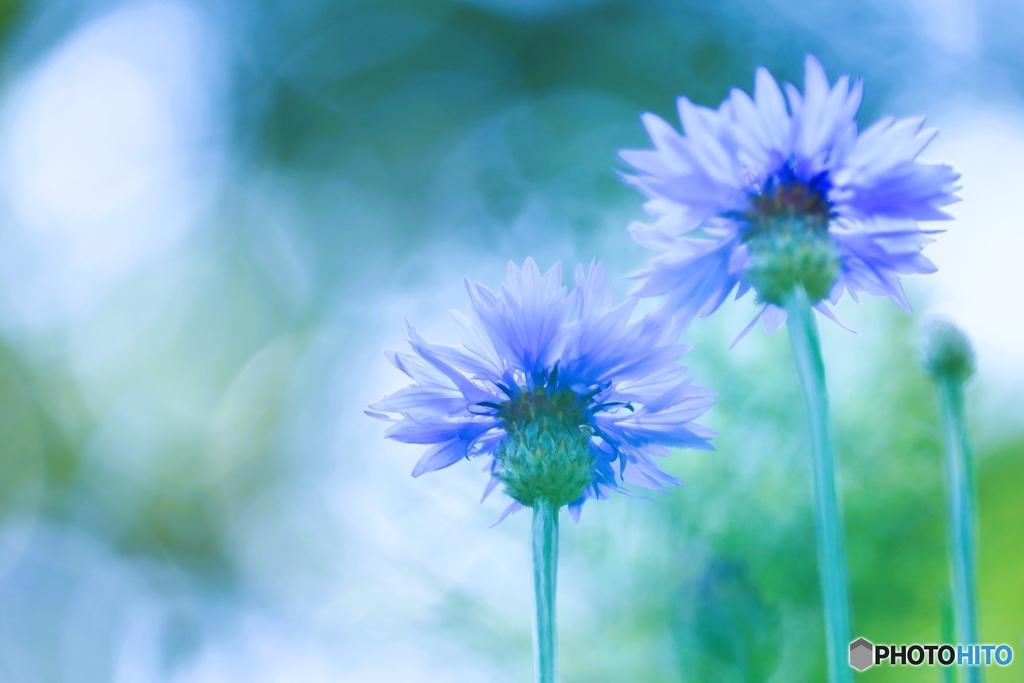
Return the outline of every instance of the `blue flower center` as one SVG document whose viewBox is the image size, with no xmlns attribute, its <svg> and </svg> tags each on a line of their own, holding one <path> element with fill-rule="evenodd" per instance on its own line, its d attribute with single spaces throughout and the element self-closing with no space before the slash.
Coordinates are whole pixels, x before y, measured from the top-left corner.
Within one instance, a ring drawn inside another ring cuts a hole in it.
<svg viewBox="0 0 1024 683">
<path fill-rule="evenodd" d="M 514 397 L 497 405 L 497 414 L 506 426 L 522 424 L 533 422 L 546 421 L 563 425 L 567 427 L 579 427 L 585 423 L 586 401 L 568 388 L 563 387 L 551 389 L 544 386 L 537 386 L 532 391 L 521 387 Z"/>
<path fill-rule="evenodd" d="M 750 195 L 748 209 L 727 216 L 739 222 L 741 238 L 749 250 L 750 261 L 743 275 L 756 291 L 760 301 L 783 307 L 797 287 L 802 287 L 814 304 L 827 298 L 841 271 L 838 251 L 829 231 L 829 225 L 836 215 L 827 195 L 832 186 L 826 171 L 808 178 L 796 172 L 794 161 L 790 161 L 768 179 L 761 190 Z"/>
<path fill-rule="evenodd" d="M 794 161 L 790 161 L 768 178 L 760 192 L 750 195 L 748 209 L 739 215 L 745 225 L 744 240 L 748 241 L 758 235 L 768 231 L 791 228 L 795 220 L 804 228 L 827 233 L 827 226 L 835 216 L 832 203 L 828 199 L 831 183 L 827 172 L 822 172 L 805 180 L 796 173 Z"/>
</svg>

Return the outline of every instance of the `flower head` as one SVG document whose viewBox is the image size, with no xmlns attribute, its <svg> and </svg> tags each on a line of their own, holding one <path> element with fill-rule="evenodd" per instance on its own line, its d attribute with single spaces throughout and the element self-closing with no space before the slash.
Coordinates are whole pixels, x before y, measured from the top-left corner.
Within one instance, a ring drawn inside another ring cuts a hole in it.
<svg viewBox="0 0 1024 683">
<path fill-rule="evenodd" d="M 861 292 L 890 297 L 909 311 L 899 275 L 934 272 L 935 266 L 920 253 L 933 231 L 920 230 L 916 221 L 949 219 L 940 208 L 954 202 L 958 175 L 950 166 L 923 164 L 915 160 L 938 131 L 923 128 L 923 118 L 884 118 L 860 133 L 855 120 L 863 87 L 843 76 L 831 87 L 819 62 L 810 54 L 806 60 L 804 94 L 788 83 L 785 96 L 765 68 L 757 69 L 754 98 L 735 88 L 716 111 L 694 105 L 684 97 L 677 102 L 684 135 L 652 113 L 642 117 L 655 149 L 622 151 L 619 156 L 638 172 L 623 177 L 649 197 L 646 209 L 658 217 L 652 225 L 635 223 L 630 230 L 641 244 L 664 252 L 636 276 L 645 278 L 635 294 L 642 297 L 668 295 L 663 310 L 681 326 L 715 311 L 735 288 L 738 298 L 753 288 L 763 306 L 758 316 L 770 334 L 785 321 L 784 301 L 799 284 L 819 311 L 835 319 L 826 301 L 836 304 L 846 291 L 857 301 Z"/>
<path fill-rule="evenodd" d="M 568 506 L 576 519 L 586 498 L 605 498 L 610 490 L 625 491 L 621 482 L 659 490 L 678 481 L 658 468 L 653 458 L 669 455 L 669 447 L 707 449 L 714 433 L 694 421 L 713 404 L 712 393 L 683 378 L 687 368 L 677 361 L 689 348 L 671 339 L 665 324 L 648 316 L 631 322 L 636 299 L 613 307 L 609 283 L 602 264 L 592 264 L 587 274 L 580 265 L 575 271 L 576 289 L 570 294 L 562 284 L 560 264 L 542 276 L 531 258 L 521 268 L 510 262 L 506 282 L 498 295 L 479 283 L 465 282 L 471 303 L 468 317 L 452 311 L 452 322 L 462 344 L 458 348 L 429 343 L 407 322 L 408 341 L 413 354 L 388 352 L 388 360 L 415 382 L 371 405 L 368 415 L 394 422 L 384 435 L 400 442 L 430 445 L 413 470 L 413 476 L 445 468 L 463 459 L 484 458 L 491 477 L 484 498 L 500 483 L 514 501 L 505 514 L 542 499 Z"/>
</svg>

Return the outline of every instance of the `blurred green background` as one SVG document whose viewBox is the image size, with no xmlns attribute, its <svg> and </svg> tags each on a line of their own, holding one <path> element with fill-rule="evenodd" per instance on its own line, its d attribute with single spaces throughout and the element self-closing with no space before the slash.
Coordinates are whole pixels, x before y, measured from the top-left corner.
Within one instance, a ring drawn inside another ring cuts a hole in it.
<svg viewBox="0 0 1024 683">
<path fill-rule="evenodd" d="M 617 180 L 616 150 L 648 144 L 638 116 L 648 110 L 673 120 L 677 95 L 714 107 L 734 86 L 750 91 L 758 64 L 800 85 L 804 54 L 814 52 L 833 79 L 846 72 L 866 80 L 862 127 L 880 116 L 925 114 L 944 131 L 925 156 L 954 164 L 965 176 L 956 220 L 927 252 L 941 272 L 907 281 L 913 316 L 888 301 L 843 302 L 838 312 L 860 335 L 821 325 L 840 448 L 839 478 L 849 544 L 856 635 L 881 643 L 939 642 L 947 583 L 941 437 L 935 393 L 913 359 L 920 317 L 935 312 L 955 315 L 978 343 L 980 372 L 968 391 L 979 487 L 981 635 L 985 642 L 1010 644 L 1024 658 L 1024 503 L 1024 326 L 1015 275 L 1024 241 L 1016 198 L 1023 175 L 1024 7 L 1010 0 L 628 2 L 577 0 L 123 2 L 53 0 L 0 3 L 3 62 L 0 118 L 0 681 L 280 681 L 527 682 L 532 675 L 528 518 L 522 513 L 491 529 L 503 502 L 477 503 L 487 476 L 468 463 L 412 481 L 418 448 L 383 441 L 382 425 L 362 415 L 363 406 L 405 383 L 380 350 L 401 347 L 405 315 L 431 339 L 453 341 L 444 312 L 465 306 L 463 275 L 498 287 L 507 261 L 606 261 L 620 298 L 649 254 L 631 241 L 625 226 L 644 217 L 641 198 Z M 666 465 L 685 485 L 652 501 L 622 497 L 586 506 L 580 525 L 563 524 L 559 609 L 563 682 L 791 682 L 825 680 L 810 483 L 801 404 L 784 334 L 754 334 L 730 352 L 726 348 L 755 310 L 749 298 L 693 325 L 689 361 L 697 382 L 720 392 L 706 423 L 720 433 L 714 453 L 679 452 Z M 857 677 L 873 681 L 940 681 L 941 670 L 877 667 Z M 1024 680 L 1024 664 L 988 670 L 990 682 Z"/>
</svg>

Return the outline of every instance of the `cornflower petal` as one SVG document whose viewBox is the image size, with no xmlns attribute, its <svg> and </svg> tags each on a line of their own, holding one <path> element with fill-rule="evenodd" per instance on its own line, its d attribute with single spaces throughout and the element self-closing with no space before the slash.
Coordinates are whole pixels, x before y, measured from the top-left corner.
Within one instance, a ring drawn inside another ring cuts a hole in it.
<svg viewBox="0 0 1024 683">
<path fill-rule="evenodd" d="M 447 442 L 435 445 L 426 451 L 417 463 L 412 472 L 412 477 L 417 477 L 427 472 L 435 471 L 446 468 L 467 457 L 467 445 L 463 440 L 454 439 Z"/>
</svg>

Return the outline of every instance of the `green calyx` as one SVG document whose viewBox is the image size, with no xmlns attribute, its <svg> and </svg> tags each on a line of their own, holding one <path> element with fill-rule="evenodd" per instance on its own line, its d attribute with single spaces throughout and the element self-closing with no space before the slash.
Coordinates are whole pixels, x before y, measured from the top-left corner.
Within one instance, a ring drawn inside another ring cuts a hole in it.
<svg viewBox="0 0 1024 683">
<path fill-rule="evenodd" d="M 828 296 L 840 273 L 839 255 L 827 228 L 835 216 L 827 196 L 828 179 L 818 175 L 806 182 L 796 180 L 791 167 L 787 166 L 776 181 L 770 181 L 762 192 L 752 196 L 747 210 L 737 215 L 744 225 L 743 240 L 747 245 L 750 261 L 745 275 L 755 289 L 761 302 L 783 306 L 799 284 L 805 290 L 812 304 L 816 304 Z"/>
<path fill-rule="evenodd" d="M 567 390 L 556 391 L 549 395 L 542 387 L 530 392 L 525 392 L 499 406 L 499 415 L 503 420 L 507 436 L 497 452 L 498 468 L 496 476 L 503 483 L 506 494 L 526 507 L 534 507 L 541 501 L 549 502 L 557 508 L 577 500 L 592 482 L 593 458 L 590 451 L 591 428 L 583 423 L 583 411 L 575 394 Z"/>
<path fill-rule="evenodd" d="M 827 298 L 840 273 L 839 255 L 827 228 L 827 216 L 815 215 L 799 216 L 785 215 L 761 216 L 751 223 L 744 237 L 748 247 L 750 261 L 745 275 L 755 289 L 760 301 L 782 306 L 798 285 L 802 285 L 813 305 Z"/>
</svg>

